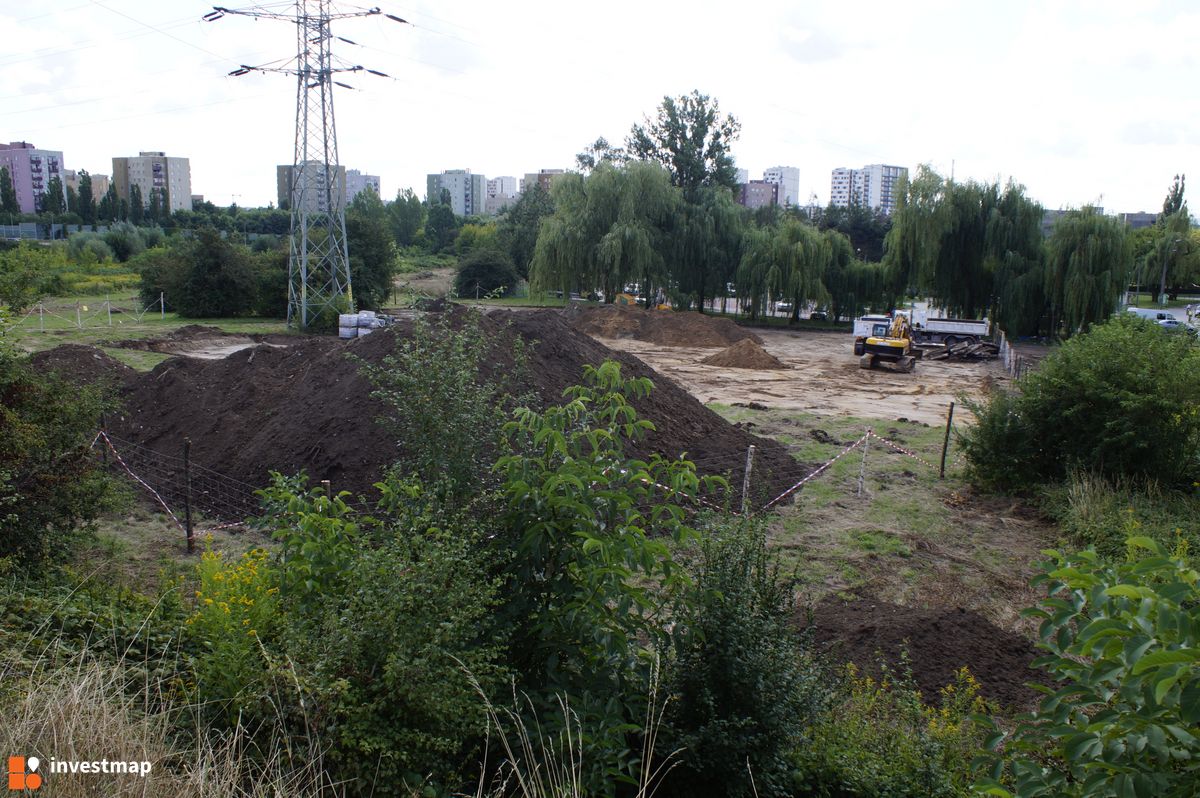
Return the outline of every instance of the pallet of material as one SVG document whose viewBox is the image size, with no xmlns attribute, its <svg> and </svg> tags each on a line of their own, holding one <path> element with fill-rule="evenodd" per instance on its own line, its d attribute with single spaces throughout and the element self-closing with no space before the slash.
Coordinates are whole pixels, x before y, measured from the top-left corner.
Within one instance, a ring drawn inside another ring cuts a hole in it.
<svg viewBox="0 0 1200 798">
<path fill-rule="evenodd" d="M 999 347 L 995 344 L 988 342 L 974 342 L 964 341 L 945 348 L 941 351 L 927 356 L 927 360 L 943 360 L 976 361 L 994 359 L 999 356 Z"/>
</svg>

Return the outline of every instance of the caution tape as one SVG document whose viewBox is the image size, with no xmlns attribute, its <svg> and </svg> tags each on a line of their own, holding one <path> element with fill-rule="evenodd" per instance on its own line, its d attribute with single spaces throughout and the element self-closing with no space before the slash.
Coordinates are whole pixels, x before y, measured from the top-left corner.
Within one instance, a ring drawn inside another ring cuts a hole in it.
<svg viewBox="0 0 1200 798">
<path fill-rule="evenodd" d="M 830 460 L 815 469 L 798 482 L 762 507 L 757 512 L 764 511 L 791 495 L 805 484 L 820 475 L 834 463 L 854 449 L 865 443 L 873 433 L 869 431 Z"/>
<path fill-rule="evenodd" d="M 916 454 L 877 434 L 870 430 L 867 435 L 875 438 L 891 448 L 911 458 L 920 462 L 937 471 L 938 467 Z"/>
<path fill-rule="evenodd" d="M 145 481 L 131 470 L 103 431 L 97 435 L 97 440 L 103 438 L 108 448 L 113 454 L 117 461 L 130 477 L 145 488 L 159 503 L 181 531 L 186 533 L 186 529 L 173 512 L 159 493 Z"/>
</svg>

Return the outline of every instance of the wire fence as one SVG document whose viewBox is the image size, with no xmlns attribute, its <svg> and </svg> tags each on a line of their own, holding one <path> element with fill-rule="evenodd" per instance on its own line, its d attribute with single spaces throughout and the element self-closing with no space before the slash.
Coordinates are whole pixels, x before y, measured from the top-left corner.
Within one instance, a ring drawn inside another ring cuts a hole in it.
<svg viewBox="0 0 1200 798">
<path fill-rule="evenodd" d="M 263 512 L 260 487 L 189 460 L 190 443 L 183 441 L 178 456 L 101 431 L 96 436 L 91 447 L 110 469 L 124 476 L 154 501 L 187 538 L 191 550 L 195 536 L 222 529 L 240 528 Z M 648 479 L 643 481 L 676 500 L 704 510 L 748 516 L 759 515 L 781 505 L 809 483 L 829 473 L 832 466 L 859 449 L 863 457 L 859 475 L 859 494 L 863 493 L 863 479 L 871 440 L 875 440 L 885 449 L 944 476 L 953 416 L 952 407 L 947 420 L 947 433 L 940 466 L 916 451 L 868 429 L 856 440 L 848 444 L 829 459 L 811 468 L 796 461 L 795 481 L 769 499 L 754 501 L 764 483 L 755 470 L 755 446 L 742 455 L 727 453 L 691 459 L 698 474 L 742 474 L 741 485 L 731 484 L 724 503 L 677 490 L 671 486 Z M 343 501 L 356 513 L 370 513 L 377 505 L 362 497 L 346 496 Z M 958 451 L 951 467 L 957 468 L 964 454 Z M 323 480 L 326 493 L 333 493 L 333 486 Z M 771 474 L 770 484 L 777 484 L 779 474 Z M 740 496 L 740 507 L 728 500 Z"/>
<path fill-rule="evenodd" d="M 157 311 L 160 320 L 165 319 L 165 296 L 161 293 L 159 298 L 147 306 L 132 310 L 123 305 L 119 306 L 107 299 L 97 303 L 76 302 L 71 306 L 60 306 L 52 307 L 40 302 L 5 323 L 1 329 L 5 332 L 21 327 L 36 329 L 41 333 L 60 331 L 64 329 L 75 329 L 79 330 L 119 326 L 127 318 L 132 318 L 135 323 L 141 323 L 146 316 Z"/>
</svg>

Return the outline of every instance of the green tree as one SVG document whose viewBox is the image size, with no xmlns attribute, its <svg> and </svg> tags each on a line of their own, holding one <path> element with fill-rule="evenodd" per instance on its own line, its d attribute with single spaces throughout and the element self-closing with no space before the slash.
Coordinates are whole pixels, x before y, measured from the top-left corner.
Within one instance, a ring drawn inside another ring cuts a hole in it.
<svg viewBox="0 0 1200 798">
<path fill-rule="evenodd" d="M 117 196 L 115 186 L 110 182 L 107 190 L 104 196 L 102 197 L 97 209 L 97 216 L 100 221 L 111 223 L 119 220 L 120 203 Z"/>
<path fill-rule="evenodd" d="M 1132 258 L 1124 226 L 1114 218 L 1104 216 L 1096 209 L 1090 206 L 1078 211 L 1071 211 L 1058 220 L 1047 244 L 1045 276 L 1045 293 L 1049 308 L 1051 333 L 1071 335 L 1107 318 L 1113 313 L 1132 273 Z"/>
<path fill-rule="evenodd" d="M 845 235 L 850 241 L 854 255 L 858 259 L 870 262 L 880 262 L 883 257 L 885 239 L 892 226 L 892 218 L 880 211 L 876 211 L 860 203 L 853 202 L 845 206 L 836 206 L 832 204 L 812 214 L 810 221 L 822 231 L 833 229 Z"/>
<path fill-rule="evenodd" d="M 397 245 L 404 247 L 411 246 L 425 221 L 425 206 L 410 187 L 397 194 L 395 201 L 389 204 L 387 208 L 391 225 L 391 229 Z"/>
<path fill-rule="evenodd" d="M 72 186 L 68 185 L 66 188 L 67 208 L 68 212 L 78 216 L 79 208 L 78 194 Z"/>
<path fill-rule="evenodd" d="M 96 221 L 96 204 L 93 193 L 91 175 L 85 170 L 79 170 L 79 187 L 78 196 L 79 208 L 78 212 L 83 224 L 94 225 Z"/>
<path fill-rule="evenodd" d="M 1158 221 L 1161 225 L 1167 218 L 1182 211 L 1186 211 L 1186 203 L 1184 199 L 1185 185 L 1185 175 L 1177 173 L 1164 201 L 1162 212 L 1159 217 Z"/>
<path fill-rule="evenodd" d="M 1041 564 L 1033 585 L 1045 587 L 1046 597 L 1025 615 L 1039 621 L 1040 646 L 1047 654 L 1034 663 L 1048 671 L 1058 689 L 1048 689 L 1036 710 L 1007 734 L 991 721 L 988 743 L 993 752 L 989 775 L 977 786 L 992 796 L 1096 798 L 1103 796 L 1193 796 L 1200 777 L 1200 574 L 1185 550 L 1171 553 L 1147 537 L 1130 538 L 1128 560 L 1108 565 L 1093 550 L 1069 555 L 1050 550 L 1050 561 Z"/>
<path fill-rule="evenodd" d="M 736 187 L 737 175 L 730 147 L 740 134 L 740 124 L 731 114 L 721 118 L 717 100 L 695 91 L 676 98 L 665 96 L 654 119 L 647 117 L 641 125 L 634 124 L 625 145 L 631 157 L 660 164 L 669 171 L 672 184 L 682 189 L 689 202 L 695 200 L 701 187 L 723 186 L 730 189 Z"/>
<path fill-rule="evenodd" d="M 135 183 L 131 183 L 129 190 L 130 197 L 129 202 L 129 221 L 135 225 L 141 225 L 145 218 L 145 211 L 141 189 L 139 185 Z"/>
<path fill-rule="evenodd" d="M 498 235 L 501 246 L 507 250 L 520 276 L 528 277 L 543 219 L 554 213 L 555 207 L 549 191 L 535 183 L 524 191 L 515 203 L 506 208 L 498 223 Z"/>
<path fill-rule="evenodd" d="M 383 306 L 390 294 L 396 267 L 395 247 L 387 209 L 373 189 L 368 188 L 357 195 L 346 210 L 346 227 L 352 285 L 356 301 L 360 307 L 377 309 Z"/>
<path fill-rule="evenodd" d="M 20 208 L 11 175 L 7 167 L 0 167 L 0 212 L 11 215 L 15 215 L 20 213 Z"/>
<path fill-rule="evenodd" d="M 185 268 L 177 283 L 163 287 L 169 303 L 181 316 L 196 318 L 219 318 L 245 315 L 256 306 L 257 281 L 254 274 L 252 255 L 247 247 L 227 241 L 217 230 L 207 228 L 197 231 L 194 239 L 181 247 L 180 256 Z M 143 296 L 145 296 L 147 273 L 143 272 Z M 157 300 L 157 294 L 150 299 Z"/>
<path fill-rule="evenodd" d="M 464 298 L 477 298 L 499 292 L 503 294 L 511 291 L 519 279 L 511 260 L 505 252 L 493 248 L 486 248 L 472 251 L 459 262 L 455 280 L 455 291 L 458 296 Z"/>
<path fill-rule="evenodd" d="M 500 248 L 496 223 L 492 222 L 484 223 L 466 223 L 460 229 L 454 243 L 454 253 L 462 257 L 476 250 Z"/>
<path fill-rule="evenodd" d="M 632 162 L 622 167 L 602 162 L 588 177 L 570 173 L 555 182 L 552 192 L 556 212 L 543 220 L 530 273 L 531 288 L 536 292 L 551 290 L 602 290 L 610 303 L 627 282 L 640 281 L 647 296 L 666 280 L 665 257 L 669 242 L 664 232 L 676 217 L 680 197 L 670 184 L 668 172 L 653 163 Z"/>
<path fill-rule="evenodd" d="M 961 435 L 974 480 L 1006 490 L 1061 479 L 1073 469 L 1085 469 L 1113 477 L 1148 477 L 1169 485 L 1192 481 L 1200 469 L 1200 413 L 1195 412 L 1195 397 L 1200 394 L 1200 351 L 1186 335 L 1168 333 L 1153 323 L 1127 314 L 1123 314 L 1065 342 L 1018 382 L 1019 392 L 994 392 L 983 404 L 971 406 L 978 422 Z"/>
<path fill-rule="evenodd" d="M 676 308 L 694 303 L 697 310 L 704 313 L 707 301 L 724 291 L 726 284 L 734 279 L 746 225 L 742 209 L 734 203 L 730 192 L 718 186 L 699 190 L 695 202 L 682 204 L 680 213 L 671 225 L 669 234 L 672 245 L 669 272 L 674 284 Z"/>
<path fill-rule="evenodd" d="M 742 244 L 742 254 L 736 273 L 736 283 L 739 306 L 754 319 L 766 312 L 772 291 L 782 283 L 782 271 L 775 257 L 774 238 L 772 230 L 768 228 L 752 227 L 746 231 Z"/>
<path fill-rule="evenodd" d="M 55 217 L 62 215 L 66 210 L 65 192 L 62 181 L 58 176 L 54 176 L 48 181 L 46 193 L 41 198 L 41 211 Z"/>
<path fill-rule="evenodd" d="M 451 248 L 458 232 L 460 221 L 448 203 L 439 202 L 429 205 L 424 225 L 425 239 L 432 253 L 444 252 Z"/>
<path fill-rule="evenodd" d="M 601 162 L 609 162 L 619 165 L 624 163 L 629 159 L 623 148 L 612 145 L 603 137 L 598 137 L 595 142 L 589 145 L 581 152 L 576 155 L 576 164 L 579 170 L 585 174 L 589 173 Z"/>
<path fill-rule="evenodd" d="M 7 339 L 0 333 L 0 556 L 35 562 L 56 552 L 78 525 L 96 518 L 108 489 L 99 461 L 89 449 L 98 420 L 108 403 L 101 388 L 69 384 L 56 374 L 32 369 L 26 356 L 18 355 Z"/>
</svg>

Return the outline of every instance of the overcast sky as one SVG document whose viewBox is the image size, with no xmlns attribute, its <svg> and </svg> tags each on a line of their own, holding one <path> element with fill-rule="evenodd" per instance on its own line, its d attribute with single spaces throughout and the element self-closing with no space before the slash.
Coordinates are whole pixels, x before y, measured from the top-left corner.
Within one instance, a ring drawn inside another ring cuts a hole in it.
<svg viewBox="0 0 1200 798">
<path fill-rule="evenodd" d="M 699 89 L 741 120 L 743 134 L 733 147 L 738 166 L 756 177 L 775 164 L 799 167 L 801 197 L 828 203 L 832 168 L 877 163 L 932 166 L 961 180 L 1016 180 L 1049 209 L 1099 203 L 1109 211 L 1158 211 L 1174 174 L 1184 172 L 1200 180 L 1200 4 L 1194 1 L 976 2 L 913 0 L 906 2 L 670 2 L 647 0 L 600 3 L 377 0 L 380 9 L 413 22 L 403 26 L 379 16 L 335 23 L 334 32 L 361 45 L 336 43 L 335 55 L 394 77 L 344 77 L 357 91 L 337 90 L 336 107 L 341 163 L 380 176 L 386 198 L 407 186 L 424 196 L 425 174 L 458 167 L 493 176 L 572 167 L 575 153 L 600 135 L 619 142 L 663 97 Z M 296 79 L 277 75 L 226 76 L 239 64 L 259 64 L 295 54 L 295 25 L 229 16 L 210 24 L 199 19 L 211 6 L 186 0 L 0 0 L 0 141 L 22 140 L 64 152 L 65 167 L 109 174 L 113 157 L 151 149 L 191 158 L 192 190 L 217 204 L 264 205 L 275 200 L 275 164 L 292 162 Z M 287 13 L 292 4 L 267 2 L 258 7 Z"/>
</svg>

